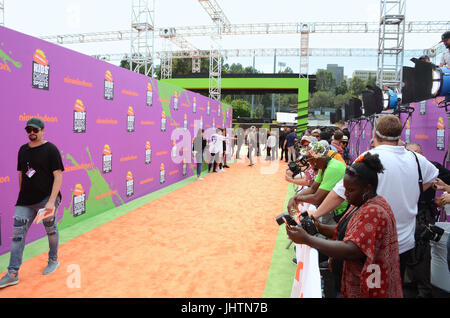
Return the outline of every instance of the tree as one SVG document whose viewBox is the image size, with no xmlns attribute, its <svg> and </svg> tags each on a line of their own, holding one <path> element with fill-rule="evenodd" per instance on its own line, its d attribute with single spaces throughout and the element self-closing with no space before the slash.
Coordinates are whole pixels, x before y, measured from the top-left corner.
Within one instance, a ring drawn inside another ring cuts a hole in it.
<svg viewBox="0 0 450 318">
<path fill-rule="evenodd" d="M 293 74 L 293 72 L 292 68 L 291 68 L 289 66 L 285 67 L 283 70 L 279 70 L 279 72 L 277 73 L 282 74 Z"/>
<path fill-rule="evenodd" d="M 356 76 L 352 78 L 350 82 L 349 89 L 350 94 L 354 97 L 359 97 L 364 89 L 366 88 L 366 83 L 359 77 Z"/>
<path fill-rule="evenodd" d="M 332 92 L 326 91 L 319 91 L 315 93 L 314 93 L 311 100 L 311 107 L 314 108 L 331 107 L 335 106 L 334 105 L 333 101 L 334 99 L 334 95 Z"/>
<path fill-rule="evenodd" d="M 319 91 L 334 91 L 334 90 L 336 86 L 336 80 L 333 75 L 330 71 L 320 70 L 316 72 L 316 90 Z"/>
<path fill-rule="evenodd" d="M 340 94 L 335 96 L 334 101 L 334 106 L 335 108 L 339 108 L 346 104 L 348 104 L 349 100 L 350 100 L 351 96 L 348 92 L 347 94 Z"/>
<path fill-rule="evenodd" d="M 370 76 L 367 81 L 366 84 L 366 86 L 375 86 L 376 84 L 376 77 L 372 76 Z"/>
<path fill-rule="evenodd" d="M 250 104 L 248 101 L 241 99 L 233 99 L 235 100 L 231 101 L 231 105 L 233 108 L 233 116 L 234 118 L 243 117 L 250 117 Z"/>
<path fill-rule="evenodd" d="M 348 89 L 347 82 L 343 80 L 344 81 L 341 81 L 340 85 L 336 87 L 335 92 L 336 95 L 342 95 L 347 93 L 348 91 Z"/>
</svg>

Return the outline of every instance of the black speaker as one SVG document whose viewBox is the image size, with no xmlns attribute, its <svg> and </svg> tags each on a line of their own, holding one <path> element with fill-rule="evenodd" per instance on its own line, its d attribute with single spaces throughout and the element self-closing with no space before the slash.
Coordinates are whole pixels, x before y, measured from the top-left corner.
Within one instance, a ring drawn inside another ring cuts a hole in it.
<svg viewBox="0 0 450 318">
<path fill-rule="evenodd" d="M 350 115 L 350 106 L 349 104 L 345 104 L 344 107 L 344 120 L 346 121 L 350 120 L 349 113 Z"/>
<path fill-rule="evenodd" d="M 372 89 L 363 90 L 362 95 L 365 114 L 365 116 L 369 116 L 373 114 L 381 113 L 383 109 L 383 104 L 382 106 L 383 100 L 382 93 L 380 88 L 376 86 L 373 86 Z"/>
<path fill-rule="evenodd" d="M 403 67 L 403 75 L 402 80 L 403 84 L 402 89 L 402 103 L 407 104 L 413 102 L 418 102 L 424 100 L 429 99 L 433 97 L 432 93 L 433 77 L 433 70 L 436 66 L 434 64 L 413 58 L 411 61 L 415 64 L 414 68 L 407 67 Z"/>
<path fill-rule="evenodd" d="M 338 122 L 342 120 L 342 110 L 341 108 L 337 108 L 335 114 L 336 112 L 336 122 Z"/>
<path fill-rule="evenodd" d="M 349 108 L 350 112 L 349 115 L 349 119 L 351 119 L 358 118 L 362 116 L 362 111 L 361 106 L 362 108 L 362 102 L 360 99 L 356 98 L 351 98 L 349 101 Z"/>
<path fill-rule="evenodd" d="M 336 117 L 336 112 L 330 112 L 330 123 L 332 124 L 337 122 Z"/>
</svg>

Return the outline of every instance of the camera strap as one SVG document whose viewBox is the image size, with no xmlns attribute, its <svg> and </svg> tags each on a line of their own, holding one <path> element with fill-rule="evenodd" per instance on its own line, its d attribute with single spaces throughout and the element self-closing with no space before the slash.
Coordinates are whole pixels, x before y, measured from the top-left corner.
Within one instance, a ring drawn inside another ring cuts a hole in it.
<svg viewBox="0 0 450 318">
<path fill-rule="evenodd" d="M 407 150 L 409 151 L 414 155 L 417 165 L 418 169 L 419 179 L 419 183 L 420 197 L 422 197 L 423 191 L 423 179 L 420 166 L 418 159 L 416 155 L 413 151 Z"/>
</svg>

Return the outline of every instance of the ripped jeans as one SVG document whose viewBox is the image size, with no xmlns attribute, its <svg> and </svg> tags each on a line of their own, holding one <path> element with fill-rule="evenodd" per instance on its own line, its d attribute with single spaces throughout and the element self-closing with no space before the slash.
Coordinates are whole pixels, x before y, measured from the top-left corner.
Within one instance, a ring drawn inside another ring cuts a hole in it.
<svg viewBox="0 0 450 318">
<path fill-rule="evenodd" d="M 25 247 L 26 236 L 30 226 L 35 218 L 39 209 L 44 208 L 50 197 L 46 197 L 44 200 L 36 204 L 25 206 L 16 206 L 16 209 L 14 217 L 14 231 L 11 248 L 10 259 L 10 263 L 8 267 L 8 271 L 17 273 L 22 263 L 23 252 Z M 56 216 L 56 211 L 55 215 L 42 221 L 48 237 L 50 250 L 49 253 L 49 259 L 57 261 L 57 256 L 59 240 L 59 233 L 57 227 Z M 55 212 L 60 202 L 60 198 L 58 197 L 55 202 Z"/>
</svg>

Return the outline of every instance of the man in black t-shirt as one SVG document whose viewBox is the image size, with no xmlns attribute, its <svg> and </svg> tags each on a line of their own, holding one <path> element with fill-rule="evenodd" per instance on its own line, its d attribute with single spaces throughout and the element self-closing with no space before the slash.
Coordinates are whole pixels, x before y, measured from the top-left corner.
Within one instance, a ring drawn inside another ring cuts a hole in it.
<svg viewBox="0 0 450 318">
<path fill-rule="evenodd" d="M 16 209 L 14 217 L 14 227 L 8 272 L 0 281 L 0 288 L 18 284 L 18 272 L 21 265 L 25 243 L 26 235 L 39 210 L 44 208 L 45 214 L 43 222 L 48 238 L 50 248 L 48 266 L 44 269 L 43 274 L 53 273 L 59 265 L 57 258 L 59 239 L 56 218 L 56 210 L 61 201 L 60 189 L 62 182 L 62 173 L 64 169 L 60 153 L 55 145 L 43 139 L 44 133 L 44 122 L 37 118 L 31 118 L 25 128 L 30 141 L 19 149 L 17 168 L 19 172 L 19 180 L 20 190 L 16 205 Z"/>
</svg>

